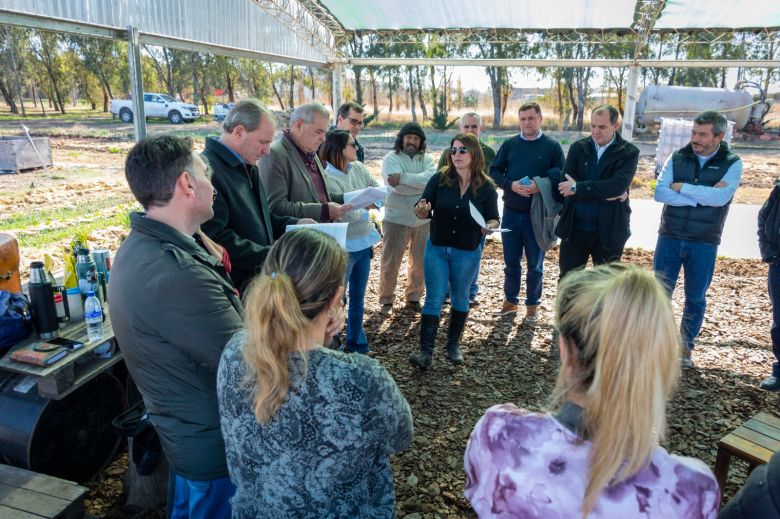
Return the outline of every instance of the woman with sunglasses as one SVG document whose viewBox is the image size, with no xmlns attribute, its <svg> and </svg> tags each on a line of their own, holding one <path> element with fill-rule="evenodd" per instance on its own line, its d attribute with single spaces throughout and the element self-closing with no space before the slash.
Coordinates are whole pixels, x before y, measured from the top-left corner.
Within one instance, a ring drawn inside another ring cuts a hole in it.
<svg viewBox="0 0 780 519">
<path fill-rule="evenodd" d="M 373 256 L 373 246 L 381 239 L 366 209 L 357 209 L 346 214 L 341 220 L 348 222 L 346 249 L 349 253 L 347 266 L 345 287 L 348 291 L 348 309 L 346 350 L 374 356 L 363 329 L 364 301 L 370 270 L 370 263 Z M 319 156 L 326 165 L 326 183 L 330 193 L 344 193 L 378 185 L 362 163 L 357 160 L 357 147 L 354 137 L 346 130 L 335 129 L 327 132 L 326 139 L 320 147 Z M 376 203 L 381 207 L 381 202 Z"/>
<path fill-rule="evenodd" d="M 498 227 L 499 221 L 496 189 L 492 181 L 484 172 L 484 157 L 478 139 L 472 134 L 458 134 L 452 139 L 446 165 L 428 183 L 419 202 L 415 206 L 415 215 L 422 219 L 431 218 L 430 236 L 426 244 L 424 260 L 424 272 L 426 291 L 425 303 L 422 310 L 420 334 L 420 352 L 410 357 L 410 362 L 419 369 L 426 370 L 431 366 L 434 346 L 439 324 L 441 310 L 449 285 L 451 297 L 451 306 L 447 345 L 447 357 L 455 366 L 464 362 L 459 343 L 469 312 L 469 292 L 472 279 L 480 261 L 481 253 L 480 243 L 483 235 Z M 471 216 L 470 205 L 474 206 L 486 221 L 487 229 L 481 227 Z"/>
<path fill-rule="evenodd" d="M 466 487 L 464 493 L 480 519 L 503 517 L 674 518 L 716 518 L 720 497 L 719 487 L 710 469 L 698 459 L 672 455 L 658 444 L 664 438 L 667 403 L 680 375 L 680 342 L 669 298 L 652 274 L 630 265 L 615 263 L 567 273 L 558 287 L 554 320 L 559 333 L 560 368 L 552 399 L 553 413 L 537 414 L 508 403 L 491 407 L 476 425 L 465 450 Z"/>
</svg>

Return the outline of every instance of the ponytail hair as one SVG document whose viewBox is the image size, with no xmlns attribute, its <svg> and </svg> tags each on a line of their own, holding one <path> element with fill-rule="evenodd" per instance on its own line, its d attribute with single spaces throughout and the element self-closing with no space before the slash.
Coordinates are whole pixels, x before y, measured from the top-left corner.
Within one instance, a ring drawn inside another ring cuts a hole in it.
<svg viewBox="0 0 780 519">
<path fill-rule="evenodd" d="M 310 349 L 310 322 L 324 312 L 337 292 L 341 290 L 345 273 L 346 255 L 334 239 L 320 232 L 307 229 L 300 229 L 285 234 L 270 250 L 260 274 L 251 281 L 244 299 L 246 338 L 243 355 L 248 368 L 247 381 L 253 388 L 253 404 L 255 415 L 260 423 L 267 424 L 283 403 L 291 386 L 290 355 Z M 307 356 L 303 356 L 304 376 Z"/>
<path fill-rule="evenodd" d="M 584 398 L 584 434 L 591 442 L 588 476 L 582 511 L 583 517 L 592 511 L 599 496 L 606 487 L 622 482 L 646 466 L 657 442 L 663 438 L 666 424 L 665 409 L 667 401 L 679 378 L 680 343 L 668 295 L 651 274 L 633 266 L 616 263 L 569 273 L 561 282 L 556 300 L 555 322 L 568 353 L 575 361 L 561 367 L 553 396 L 553 406 L 557 407 L 573 392 Z"/>
</svg>

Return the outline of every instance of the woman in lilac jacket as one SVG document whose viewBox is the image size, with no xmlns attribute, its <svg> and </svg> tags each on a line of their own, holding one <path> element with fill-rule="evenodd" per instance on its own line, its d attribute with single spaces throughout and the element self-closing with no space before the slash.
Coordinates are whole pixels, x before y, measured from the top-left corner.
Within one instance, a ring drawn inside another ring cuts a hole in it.
<svg viewBox="0 0 780 519">
<path fill-rule="evenodd" d="M 561 366 L 553 398 L 553 413 L 538 414 L 507 404 L 491 407 L 475 426 L 466 449 L 465 464 L 467 479 L 465 494 L 480 518 L 505 517 L 572 517 L 715 518 L 721 496 L 714 475 L 700 460 L 672 455 L 658 445 L 665 432 L 665 406 L 678 378 L 680 345 L 668 297 L 652 275 L 633 266 L 610 264 L 568 274 L 559 285 L 555 316 L 559 337 Z"/>
</svg>

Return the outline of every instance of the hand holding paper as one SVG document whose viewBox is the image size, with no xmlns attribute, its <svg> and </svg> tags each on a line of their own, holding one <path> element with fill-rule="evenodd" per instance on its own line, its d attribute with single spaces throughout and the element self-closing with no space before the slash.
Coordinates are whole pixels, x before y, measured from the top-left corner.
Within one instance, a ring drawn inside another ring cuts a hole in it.
<svg viewBox="0 0 780 519">
<path fill-rule="evenodd" d="M 500 228 L 496 229 L 492 229 L 488 227 L 482 215 L 479 211 L 473 204 L 470 200 L 469 203 L 469 207 L 470 213 L 474 221 L 484 230 L 492 232 L 509 232 L 511 229 L 502 229 Z"/>
<path fill-rule="evenodd" d="M 349 204 L 355 209 L 365 208 L 373 204 L 385 202 L 384 201 L 387 195 L 387 186 L 380 187 L 370 187 L 363 189 L 344 193 L 344 202 Z"/>
</svg>

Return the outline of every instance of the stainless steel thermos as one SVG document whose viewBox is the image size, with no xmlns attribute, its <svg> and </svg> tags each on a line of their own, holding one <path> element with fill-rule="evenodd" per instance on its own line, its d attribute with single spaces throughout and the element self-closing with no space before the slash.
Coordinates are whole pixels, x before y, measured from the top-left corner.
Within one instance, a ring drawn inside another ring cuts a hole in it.
<svg viewBox="0 0 780 519">
<path fill-rule="evenodd" d="M 69 321 L 70 312 L 65 287 L 61 286 L 55 286 L 46 273 L 43 262 L 37 261 L 31 263 L 29 289 L 33 321 L 39 337 L 43 339 L 49 339 L 58 336 L 59 323 Z M 62 294 L 65 313 L 64 317 L 58 317 L 54 296 L 57 291 Z"/>
</svg>

